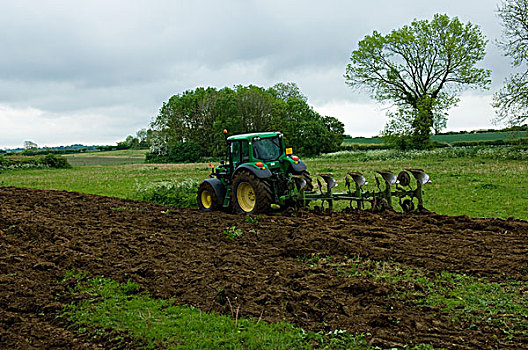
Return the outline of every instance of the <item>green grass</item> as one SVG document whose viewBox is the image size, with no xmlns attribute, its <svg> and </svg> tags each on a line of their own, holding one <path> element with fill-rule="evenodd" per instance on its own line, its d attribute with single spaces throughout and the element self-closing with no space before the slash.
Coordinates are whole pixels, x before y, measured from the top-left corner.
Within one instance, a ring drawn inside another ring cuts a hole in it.
<svg viewBox="0 0 528 350">
<path fill-rule="evenodd" d="M 311 174 L 331 173 L 340 183 L 336 190 L 344 192 L 344 177 L 348 171 L 361 171 L 370 183 L 366 188 L 375 189 L 375 170 L 389 170 L 396 173 L 406 168 L 422 168 L 431 176 L 432 182 L 424 187 L 424 200 L 426 208 L 435 212 L 448 215 L 467 215 L 471 217 L 487 217 L 528 219 L 528 175 L 528 151 L 514 148 L 500 147 L 496 148 L 475 148 L 439 149 L 430 151 L 412 152 L 382 151 L 344 152 L 305 159 Z M 10 170 L 0 173 L 0 186 L 11 186 L 74 191 L 86 193 L 133 199 L 141 199 L 137 189 L 147 187 L 154 183 L 165 181 L 175 181 L 179 182 L 189 179 L 200 181 L 208 176 L 210 170 L 206 164 L 119 164 L 120 157 L 110 157 L 114 164 L 75 166 L 71 169 L 42 169 Z M 336 207 L 343 207 L 346 203 L 339 203 Z M 89 160 L 88 153 L 83 156 Z M 94 157 L 101 153 L 93 153 Z"/>
<path fill-rule="evenodd" d="M 154 182 L 171 181 L 182 181 L 189 178 L 204 179 L 210 172 L 206 164 L 169 164 L 165 165 L 147 164 L 113 164 L 107 165 L 75 166 L 71 169 L 49 169 L 49 171 L 42 171 L 45 169 L 19 170 L 4 171 L 0 175 L 0 186 L 10 186 L 73 191 L 78 192 L 116 197 L 120 198 L 137 199 L 136 190 L 138 186 L 145 186 Z"/>
<path fill-rule="evenodd" d="M 425 288 L 426 293 L 422 298 L 417 298 L 414 302 L 419 305 L 440 306 L 442 310 L 450 315 L 455 322 L 464 321 L 468 324 L 469 328 L 477 328 L 476 323 L 485 323 L 489 326 L 497 329 L 511 337 L 520 334 L 528 334 L 528 301 L 526 297 L 527 283 L 519 281 L 510 281 L 498 283 L 476 278 L 462 274 L 456 274 L 445 271 L 431 279 L 424 278 L 422 283 Z"/>
<path fill-rule="evenodd" d="M 337 330 L 326 334 L 322 333 L 307 332 L 288 323 L 270 323 L 257 319 L 247 319 L 238 314 L 238 310 L 233 310 L 233 317 L 218 315 L 214 313 L 205 313 L 194 307 L 174 305 L 174 300 L 157 299 L 139 291 L 139 285 L 130 281 L 124 284 L 102 277 L 86 279 L 86 274 L 68 273 L 65 277 L 65 281 L 75 277 L 78 281 L 75 287 L 69 289 L 72 295 L 83 295 L 81 301 L 72 303 L 66 306 L 61 316 L 66 318 L 76 325 L 81 333 L 88 332 L 97 336 L 109 331 L 125 331 L 145 344 L 146 348 L 162 347 L 172 349 L 217 349 L 221 348 L 238 349 L 311 349 L 315 341 L 319 349 L 368 349 L 364 335 L 352 335 L 344 331 Z"/>
</svg>

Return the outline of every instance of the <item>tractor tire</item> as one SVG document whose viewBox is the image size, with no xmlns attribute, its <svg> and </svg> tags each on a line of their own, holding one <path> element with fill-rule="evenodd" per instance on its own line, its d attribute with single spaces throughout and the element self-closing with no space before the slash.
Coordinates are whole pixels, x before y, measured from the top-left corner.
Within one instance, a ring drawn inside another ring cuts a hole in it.
<svg viewBox="0 0 528 350">
<path fill-rule="evenodd" d="M 211 211 L 218 210 L 219 206 L 216 194 L 212 186 L 207 182 L 202 182 L 198 189 L 197 196 L 197 200 L 198 206 L 201 210 L 206 211 Z"/>
<path fill-rule="evenodd" d="M 249 171 L 241 170 L 235 177 L 232 184 L 232 190 L 231 197 L 233 210 L 238 213 L 251 214 L 265 213 L 270 211 L 272 202 L 273 195 L 271 185 L 266 180 L 260 179 Z"/>
</svg>

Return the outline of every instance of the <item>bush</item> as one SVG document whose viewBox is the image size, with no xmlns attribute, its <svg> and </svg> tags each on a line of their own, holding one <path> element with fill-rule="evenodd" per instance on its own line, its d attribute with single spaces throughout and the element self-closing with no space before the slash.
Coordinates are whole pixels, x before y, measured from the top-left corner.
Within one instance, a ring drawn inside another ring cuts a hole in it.
<svg viewBox="0 0 528 350">
<path fill-rule="evenodd" d="M 87 151 L 88 150 L 87 146 L 82 148 L 70 149 L 27 149 L 21 152 L 20 154 L 24 156 L 35 156 L 39 155 L 56 154 L 69 154 L 82 153 Z"/>
<path fill-rule="evenodd" d="M 14 156 L 5 157 L 0 155 L 0 169 L 12 169 L 35 168 L 72 168 L 65 157 L 49 154 L 43 157 Z"/>
<path fill-rule="evenodd" d="M 42 164 L 52 168 L 71 168 L 71 166 L 68 162 L 66 158 L 60 156 L 52 155 L 54 154 L 49 154 L 40 160 Z"/>
<path fill-rule="evenodd" d="M 168 156 L 163 156 L 158 154 L 152 153 L 146 153 L 146 157 L 145 159 L 147 163 L 168 163 L 169 161 Z"/>
<path fill-rule="evenodd" d="M 150 163 L 166 163 L 170 162 L 181 163 L 181 162 L 190 163 L 199 161 L 202 155 L 202 151 L 200 145 L 195 142 L 191 141 L 185 142 L 179 142 L 173 145 L 169 149 L 169 153 L 167 156 L 151 153 L 146 153 L 146 161 Z"/>
<path fill-rule="evenodd" d="M 199 160 L 202 154 L 201 148 L 196 142 L 190 141 L 178 143 L 169 148 L 169 161 L 178 162 L 195 162 Z"/>
<path fill-rule="evenodd" d="M 193 179 L 188 179 L 180 182 L 174 181 L 163 181 L 151 183 L 144 185 L 138 184 L 136 187 L 136 197 L 140 200 L 159 204 L 180 207 L 197 208 L 196 198 L 199 182 Z"/>
<path fill-rule="evenodd" d="M 349 143 L 351 144 L 347 144 L 341 145 L 339 151 L 362 151 L 371 150 L 388 149 L 391 147 L 385 144 L 367 144 L 353 143 Z"/>
<path fill-rule="evenodd" d="M 463 146 L 467 147 L 476 146 L 488 146 L 517 145 L 528 145 L 528 138 L 522 137 L 523 138 L 501 140 L 503 139 L 493 140 L 468 141 L 456 141 L 451 143 L 452 146 L 458 146 L 456 147 Z"/>
</svg>

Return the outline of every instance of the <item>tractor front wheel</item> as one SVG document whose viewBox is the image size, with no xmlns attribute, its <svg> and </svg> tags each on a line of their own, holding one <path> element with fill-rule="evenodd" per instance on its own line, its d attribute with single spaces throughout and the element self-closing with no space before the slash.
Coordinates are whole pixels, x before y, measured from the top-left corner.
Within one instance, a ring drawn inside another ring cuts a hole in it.
<svg viewBox="0 0 528 350">
<path fill-rule="evenodd" d="M 213 188 L 210 183 L 206 182 L 202 182 L 198 189 L 197 196 L 197 201 L 199 208 L 205 211 L 210 211 L 217 210 L 219 207 L 217 200 L 217 197 Z"/>
<path fill-rule="evenodd" d="M 269 211 L 272 203 L 272 190 L 270 185 L 266 180 L 260 179 L 248 171 L 241 170 L 240 173 L 235 176 L 232 186 L 232 205 L 235 212 L 250 214 L 264 213 Z"/>
</svg>

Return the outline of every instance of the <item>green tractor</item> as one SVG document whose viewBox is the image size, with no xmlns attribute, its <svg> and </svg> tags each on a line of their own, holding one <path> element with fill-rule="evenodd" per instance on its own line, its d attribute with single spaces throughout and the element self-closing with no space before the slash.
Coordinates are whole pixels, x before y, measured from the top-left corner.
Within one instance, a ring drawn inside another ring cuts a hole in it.
<svg viewBox="0 0 528 350">
<path fill-rule="evenodd" d="M 279 132 L 267 132 L 235 135 L 228 137 L 225 131 L 229 163 L 222 161 L 219 167 L 213 168 L 209 178 L 204 180 L 199 187 L 197 195 L 198 208 L 206 211 L 219 210 L 231 210 L 238 213 L 253 214 L 269 212 L 273 203 L 281 208 L 293 208 L 307 207 L 311 201 L 318 201 L 320 210 L 332 210 L 334 201 L 340 200 L 347 201 L 351 208 L 366 209 L 366 203 L 373 212 L 393 208 L 393 200 L 398 200 L 403 213 L 423 209 L 423 185 L 430 182 L 429 176 L 422 169 L 407 169 L 396 175 L 388 171 L 376 171 L 375 183 L 378 189 L 366 190 L 368 183 L 361 173 L 349 172 L 345 177 L 345 192 L 332 192 L 338 185 L 335 179 L 329 174 L 318 174 L 314 185 L 305 165 L 297 156 L 292 154 L 292 149 L 285 146 L 283 135 Z M 413 189 L 411 175 L 417 181 Z"/>
<path fill-rule="evenodd" d="M 283 136 L 280 132 L 263 132 L 258 133 L 234 135 L 226 138 L 229 162 L 222 161 L 220 166 L 213 169 L 210 178 L 203 181 L 198 190 L 197 199 L 198 205 L 201 209 L 206 211 L 224 209 L 230 209 L 240 213 L 255 214 L 269 211 L 273 203 L 283 207 L 291 206 L 294 197 L 291 192 L 291 176 L 302 177 L 310 189 L 311 181 L 305 163 L 292 153 L 292 149 L 285 147 Z"/>
</svg>

